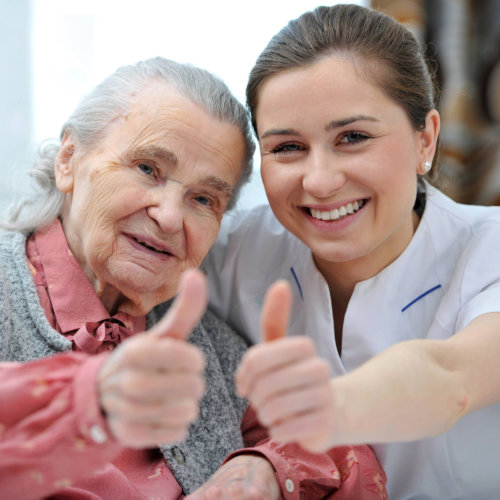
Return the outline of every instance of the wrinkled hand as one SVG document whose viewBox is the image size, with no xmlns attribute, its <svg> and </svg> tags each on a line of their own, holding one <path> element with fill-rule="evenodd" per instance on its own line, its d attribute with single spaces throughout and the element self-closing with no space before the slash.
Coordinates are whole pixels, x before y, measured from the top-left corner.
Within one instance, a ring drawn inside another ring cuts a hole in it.
<svg viewBox="0 0 500 500">
<path fill-rule="evenodd" d="M 109 427 L 116 439 L 126 446 L 138 448 L 154 446 L 163 443 L 182 440 L 186 435 L 189 424 L 197 418 L 199 401 L 204 393 L 204 381 L 203 376 L 204 356 L 197 348 L 185 341 L 205 310 L 207 301 L 207 286 L 203 274 L 197 270 L 190 270 L 185 272 L 181 279 L 179 294 L 165 316 L 147 332 L 135 335 L 124 342 L 115 350 L 101 368 L 98 378 L 98 386 L 101 405 L 106 414 Z"/>
<path fill-rule="evenodd" d="M 275 500 L 279 498 L 280 490 L 273 469 L 268 460 L 261 456 L 255 455 L 240 455 L 235 457 L 222 466 L 205 484 L 186 498 L 186 500 Z"/>
<path fill-rule="evenodd" d="M 248 398 L 262 424 L 268 428 L 270 436 L 275 440 L 283 443 L 297 442 L 311 452 L 323 452 L 331 446 L 334 424 L 333 392 L 330 380 L 330 370 L 327 362 L 317 357 L 313 341 L 305 336 L 285 338 L 292 302 L 291 292 L 287 283 L 282 281 L 274 284 L 267 293 L 262 312 L 262 327 L 264 342 L 249 349 L 244 357 L 236 375 L 237 388 L 240 394 Z"/>
</svg>

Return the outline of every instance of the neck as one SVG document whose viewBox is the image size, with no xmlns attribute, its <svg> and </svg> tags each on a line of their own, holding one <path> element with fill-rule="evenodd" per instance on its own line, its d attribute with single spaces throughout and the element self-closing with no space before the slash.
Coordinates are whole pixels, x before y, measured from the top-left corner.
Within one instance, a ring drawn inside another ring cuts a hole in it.
<svg viewBox="0 0 500 500">
<path fill-rule="evenodd" d="M 353 292 L 354 288 L 357 283 L 371 278 L 393 262 L 404 250 L 405 246 L 401 251 L 394 255 L 387 255 L 387 252 L 371 253 L 360 258 L 354 260 L 343 262 L 332 262 L 313 256 L 316 266 L 325 279 L 329 288 L 334 322 L 335 338 L 338 351 L 341 355 L 343 328 L 344 320 L 347 308 Z M 413 227 L 411 233 L 414 234 L 419 222 L 419 216 L 413 211 L 411 222 Z"/>
<path fill-rule="evenodd" d="M 94 284 L 94 288 L 97 294 L 107 311 L 112 315 L 116 314 L 119 310 L 124 300 L 123 295 L 116 289 L 112 287 L 103 287 L 100 282 L 96 284 Z"/>
<path fill-rule="evenodd" d="M 388 250 L 387 247 L 373 251 L 356 259 L 342 262 L 336 262 L 330 261 L 314 256 L 316 266 L 327 282 L 330 290 L 331 297 L 347 307 L 355 286 L 359 282 L 369 279 L 375 276 L 399 257 L 406 248 L 417 228 L 420 220 L 417 214 L 413 211 L 406 237 Z"/>
<path fill-rule="evenodd" d="M 147 314 L 157 305 L 170 299 L 167 298 L 163 299 L 154 294 L 145 294 L 133 293 L 127 294 L 122 293 L 112 286 L 108 286 L 103 288 L 95 288 L 96 292 L 107 311 L 112 315 L 114 315 L 119 312 L 126 313 L 132 316 L 142 316 Z"/>
<path fill-rule="evenodd" d="M 378 273 L 373 271 L 373 265 L 365 266 L 363 262 L 353 261 L 339 263 L 337 262 L 329 262 L 315 258 L 315 262 L 316 266 L 327 282 L 332 300 L 335 304 L 342 304 L 346 308 L 354 289 L 355 285 L 359 282 L 369 278 Z"/>
</svg>

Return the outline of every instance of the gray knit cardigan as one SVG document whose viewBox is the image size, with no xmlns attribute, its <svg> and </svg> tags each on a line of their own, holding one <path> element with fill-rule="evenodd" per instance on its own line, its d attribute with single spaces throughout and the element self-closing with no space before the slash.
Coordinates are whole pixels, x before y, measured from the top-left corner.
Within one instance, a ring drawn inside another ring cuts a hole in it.
<svg viewBox="0 0 500 500">
<path fill-rule="evenodd" d="M 189 341 L 200 348 L 206 356 L 206 393 L 201 403 L 199 420 L 191 426 L 189 436 L 185 441 L 174 446 L 162 446 L 161 450 L 171 470 L 185 493 L 189 494 L 206 481 L 218 468 L 225 457 L 231 452 L 243 446 L 240 423 L 248 402 L 236 395 L 233 379 L 234 372 L 246 348 L 244 341 L 209 310 L 192 333 Z M 28 267 L 25 251 L 26 236 L 18 233 L 0 233 L 0 361 L 28 361 L 41 358 L 60 352 L 71 350 L 71 343 L 50 326 L 40 305 L 31 273 Z M 169 302 L 155 307 L 147 316 L 148 327 L 158 321 L 169 307 Z"/>
</svg>

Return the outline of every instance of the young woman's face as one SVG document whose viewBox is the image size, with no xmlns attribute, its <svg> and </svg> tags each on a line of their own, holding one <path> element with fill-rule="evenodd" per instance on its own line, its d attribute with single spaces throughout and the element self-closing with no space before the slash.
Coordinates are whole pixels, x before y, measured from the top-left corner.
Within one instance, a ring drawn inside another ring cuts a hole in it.
<svg viewBox="0 0 500 500">
<path fill-rule="evenodd" d="M 416 194 L 417 172 L 421 172 L 426 161 L 432 160 L 435 143 L 434 133 L 414 131 L 403 109 L 385 95 L 378 86 L 370 82 L 346 59 L 331 57 L 304 68 L 282 72 L 265 81 L 260 92 L 256 117 L 261 153 L 261 173 L 271 207 L 282 224 L 311 248 L 319 268 L 342 262 L 361 265 L 366 278 L 375 274 L 398 256 L 409 243 L 417 223 L 412 211 Z M 436 112 L 431 112 L 428 118 L 430 128 L 440 125 Z"/>
</svg>

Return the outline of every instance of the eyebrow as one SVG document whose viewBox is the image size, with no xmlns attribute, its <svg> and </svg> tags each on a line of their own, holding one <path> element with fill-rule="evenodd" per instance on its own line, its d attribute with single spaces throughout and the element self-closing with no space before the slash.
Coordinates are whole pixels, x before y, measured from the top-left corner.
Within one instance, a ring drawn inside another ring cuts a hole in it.
<svg viewBox="0 0 500 500">
<path fill-rule="evenodd" d="M 231 197 L 233 189 L 230 184 L 218 177 L 214 176 L 208 176 L 200 180 L 200 184 L 214 189 L 221 193 L 224 196 Z"/>
<path fill-rule="evenodd" d="M 260 139 L 263 139 L 269 136 L 276 135 L 298 135 L 297 131 L 293 129 L 271 129 L 261 135 Z"/>
<path fill-rule="evenodd" d="M 129 156 L 150 158 L 154 158 L 160 161 L 166 162 L 174 166 L 178 166 L 179 162 L 177 156 L 171 151 L 165 148 L 154 146 L 143 146 L 141 147 L 132 149 L 128 153 Z M 231 197 L 233 189 L 231 185 L 222 179 L 216 176 L 208 176 L 200 180 L 201 185 L 212 188 L 219 192 L 224 196 Z"/>
<path fill-rule="evenodd" d="M 364 115 L 357 115 L 355 116 L 346 118 L 338 120 L 334 120 L 329 123 L 325 128 L 326 132 L 332 130 L 336 128 L 342 127 L 358 121 L 371 121 L 375 122 L 380 121 L 373 117 L 368 116 Z"/>
<path fill-rule="evenodd" d="M 171 151 L 165 148 L 157 146 L 142 146 L 128 151 L 127 156 L 132 156 L 138 158 L 144 157 L 145 158 L 152 158 L 162 162 L 165 162 L 175 166 L 178 164 L 178 159 L 176 155 Z"/>
<path fill-rule="evenodd" d="M 357 115 L 355 116 L 346 118 L 338 120 L 332 120 L 325 128 L 326 131 L 329 131 L 339 127 L 345 126 L 352 123 L 359 121 L 371 121 L 375 122 L 380 121 L 373 117 L 368 116 L 364 115 Z M 263 139 L 269 136 L 274 135 L 300 135 L 299 132 L 294 129 L 270 129 L 261 135 L 260 139 Z"/>
</svg>

